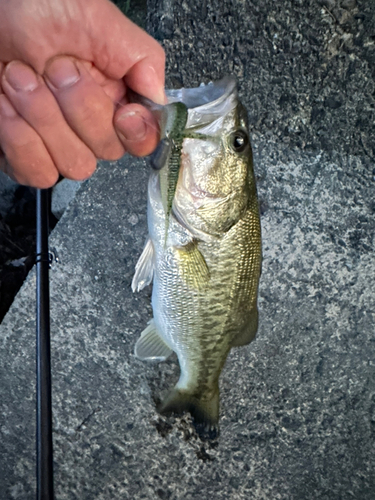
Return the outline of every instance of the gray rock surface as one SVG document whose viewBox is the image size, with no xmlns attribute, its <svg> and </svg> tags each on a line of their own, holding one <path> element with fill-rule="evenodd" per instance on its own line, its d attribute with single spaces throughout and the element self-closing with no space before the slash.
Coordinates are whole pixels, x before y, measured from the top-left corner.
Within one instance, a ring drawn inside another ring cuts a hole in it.
<svg viewBox="0 0 375 500">
<path fill-rule="evenodd" d="M 263 135 L 269 131 L 289 146 L 314 151 L 321 149 L 364 155 L 369 162 L 375 154 L 375 41 L 375 2 L 364 0 L 287 0 L 280 2 L 269 0 L 210 0 L 192 1 L 154 0 L 149 3 L 151 33 L 163 42 L 167 52 L 167 86 L 189 86 L 221 77 L 225 72 L 237 75 L 247 103 L 251 126 Z"/>
<path fill-rule="evenodd" d="M 261 323 L 257 339 L 249 346 L 231 352 L 221 378 L 221 436 L 216 444 L 202 443 L 194 436 L 188 417 L 167 420 L 157 415 L 154 402 L 178 379 L 176 358 L 158 366 L 135 361 L 132 348 L 151 314 L 149 289 L 132 295 L 130 286 L 133 270 L 146 236 L 146 167 L 143 161 L 127 158 L 115 164 L 102 164 L 91 180 L 84 184 L 52 234 L 51 243 L 59 258 L 51 271 L 54 431 L 56 499 L 148 499 L 373 500 L 375 488 L 375 355 L 374 351 L 375 305 L 374 213 L 373 126 L 374 77 L 371 64 L 374 34 L 368 12 L 370 2 L 287 2 L 227 0 L 195 3 L 163 1 L 168 16 L 151 2 L 150 21 L 167 49 L 169 85 L 178 82 L 188 85 L 234 72 L 238 75 L 242 99 L 248 107 L 253 126 L 252 138 L 262 217 L 264 259 L 259 302 Z M 31 273 L 0 328 L 0 490 L 4 499 L 33 499 L 35 488 L 34 301 L 35 275 Z M 349 33 L 354 30 L 352 47 L 339 43 L 333 56 L 327 46 L 335 31 Z M 354 60 L 355 73 L 339 72 Z M 359 121 L 362 111 L 366 117 L 362 131 Z M 332 94 L 342 105 L 329 104 Z M 350 29 L 342 19 L 354 19 Z"/>
<path fill-rule="evenodd" d="M 71 201 L 73 200 L 76 194 L 82 183 L 82 182 L 70 180 L 71 179 L 63 179 L 54 187 L 52 192 L 51 209 L 52 212 L 57 219 L 60 219 Z"/>
<path fill-rule="evenodd" d="M 0 216 L 3 217 L 9 212 L 13 202 L 13 197 L 14 193 L 17 188 L 18 184 L 10 179 L 6 174 L 0 171 Z"/>
</svg>

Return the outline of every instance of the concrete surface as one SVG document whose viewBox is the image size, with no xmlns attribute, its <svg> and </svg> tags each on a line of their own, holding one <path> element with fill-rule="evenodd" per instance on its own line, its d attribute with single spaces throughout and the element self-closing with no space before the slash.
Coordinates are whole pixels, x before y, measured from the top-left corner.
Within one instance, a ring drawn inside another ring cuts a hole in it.
<svg viewBox="0 0 375 500">
<path fill-rule="evenodd" d="M 102 164 L 91 180 L 83 185 L 53 232 L 51 243 L 60 258 L 51 271 L 54 429 L 56 499 L 78 500 L 137 499 L 373 500 L 375 489 L 375 358 L 374 159 L 374 76 L 373 72 L 374 40 L 372 2 L 335 2 L 235 0 L 174 3 L 150 1 L 150 30 L 165 42 L 168 64 L 168 84 L 194 84 L 229 73 L 237 73 L 244 102 L 248 108 L 253 130 L 252 138 L 262 215 L 264 260 L 260 294 L 260 328 L 254 344 L 232 351 L 221 378 L 221 435 L 217 443 L 201 443 L 190 429 L 189 418 L 163 419 L 156 414 L 154 401 L 173 384 L 179 375 L 175 358 L 161 365 L 148 365 L 133 359 L 133 345 L 150 317 L 149 289 L 133 296 L 130 286 L 133 270 L 146 236 L 146 182 L 148 170 L 143 161 L 127 158 L 115 164 Z M 4 499 L 32 499 L 35 491 L 34 312 L 35 275 L 31 274 L 0 328 L 0 490 Z"/>
<path fill-rule="evenodd" d="M 83 182 L 78 181 L 74 181 L 69 179 L 63 179 L 53 188 L 52 195 L 51 206 L 51 210 L 54 216 L 58 219 L 60 219 L 67 208 L 70 202 L 74 199 L 76 194 L 82 183 Z"/>
<path fill-rule="evenodd" d="M 13 202 L 13 197 L 14 193 L 18 186 L 18 184 L 10 179 L 6 174 L 0 171 L 0 217 L 3 217 L 9 212 Z"/>
</svg>

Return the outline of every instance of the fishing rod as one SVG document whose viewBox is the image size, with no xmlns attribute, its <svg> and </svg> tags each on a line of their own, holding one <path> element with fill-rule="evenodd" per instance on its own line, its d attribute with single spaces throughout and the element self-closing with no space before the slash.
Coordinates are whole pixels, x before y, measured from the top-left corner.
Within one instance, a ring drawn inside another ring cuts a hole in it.
<svg viewBox="0 0 375 500">
<path fill-rule="evenodd" d="M 36 315 L 36 398 L 37 402 L 36 421 L 36 447 L 37 469 L 37 500 L 53 500 L 54 496 L 53 485 L 53 456 L 52 433 L 52 404 L 51 381 L 50 336 L 50 311 L 49 278 L 50 257 L 48 245 L 49 223 L 49 213 L 51 189 L 38 189 L 36 199 Z"/>
</svg>

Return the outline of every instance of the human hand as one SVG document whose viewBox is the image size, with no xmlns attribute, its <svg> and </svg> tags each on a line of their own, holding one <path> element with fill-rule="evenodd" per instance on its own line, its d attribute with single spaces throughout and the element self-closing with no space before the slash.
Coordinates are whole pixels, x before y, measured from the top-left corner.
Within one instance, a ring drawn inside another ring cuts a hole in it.
<svg viewBox="0 0 375 500">
<path fill-rule="evenodd" d="M 96 158 L 117 159 L 126 151 L 138 156 L 150 154 L 158 142 L 158 124 L 150 111 L 138 104 L 127 103 L 127 87 L 159 103 L 164 103 L 164 52 L 157 42 L 130 21 L 108 0 L 20 0 L 13 2 L 0 0 L 0 147 L 3 152 L 0 167 L 20 183 L 43 188 L 53 186 L 60 174 L 67 178 L 79 180 L 90 176 L 96 167 Z"/>
</svg>

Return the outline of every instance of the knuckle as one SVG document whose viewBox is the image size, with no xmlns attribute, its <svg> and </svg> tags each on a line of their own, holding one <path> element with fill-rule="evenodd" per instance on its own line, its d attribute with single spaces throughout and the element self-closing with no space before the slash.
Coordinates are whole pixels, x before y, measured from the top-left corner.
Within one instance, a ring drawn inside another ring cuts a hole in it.
<svg viewBox="0 0 375 500">
<path fill-rule="evenodd" d="M 102 100 L 98 99 L 97 96 L 92 96 L 88 95 L 83 101 L 81 105 L 79 110 L 80 120 L 85 123 L 90 124 L 91 127 L 102 127 L 104 122 L 108 120 L 108 116 L 112 118 L 114 109 L 113 107 L 113 103 L 106 99 Z"/>
<path fill-rule="evenodd" d="M 111 138 L 103 143 L 96 152 L 96 156 L 101 159 L 109 161 L 113 160 L 112 161 L 120 159 L 124 155 L 125 151 L 124 147 L 121 144 L 116 135 L 116 137 Z"/>
<path fill-rule="evenodd" d="M 48 106 L 44 107 L 39 107 L 39 106 L 32 111 L 33 115 L 33 121 L 38 129 L 49 128 L 52 126 L 54 126 L 61 121 L 61 113 L 59 109 L 55 107 Z"/>
<path fill-rule="evenodd" d="M 32 159 L 39 156 L 39 151 L 41 148 L 40 139 L 35 133 L 35 137 L 30 134 L 21 134 L 19 135 L 14 135 L 8 138 L 3 148 L 6 155 L 18 158 L 27 158 Z"/>
</svg>

